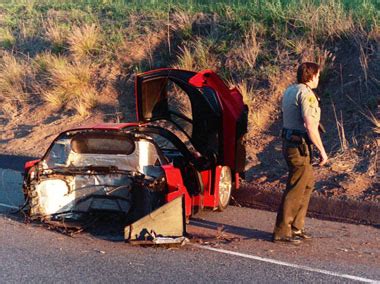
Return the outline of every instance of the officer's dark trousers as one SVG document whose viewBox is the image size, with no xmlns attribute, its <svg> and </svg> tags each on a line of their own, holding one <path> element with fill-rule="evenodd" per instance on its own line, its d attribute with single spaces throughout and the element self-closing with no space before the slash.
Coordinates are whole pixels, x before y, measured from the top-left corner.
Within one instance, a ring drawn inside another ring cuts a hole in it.
<svg viewBox="0 0 380 284">
<path fill-rule="evenodd" d="M 309 150 L 306 151 L 306 156 L 302 156 L 299 149 L 293 145 L 290 145 L 285 141 L 283 145 L 283 154 L 288 166 L 289 174 L 286 189 L 282 197 L 282 200 L 277 214 L 276 223 L 274 230 L 274 239 L 292 237 L 292 230 L 304 230 L 305 219 L 311 194 L 314 187 L 314 179 Z"/>
</svg>

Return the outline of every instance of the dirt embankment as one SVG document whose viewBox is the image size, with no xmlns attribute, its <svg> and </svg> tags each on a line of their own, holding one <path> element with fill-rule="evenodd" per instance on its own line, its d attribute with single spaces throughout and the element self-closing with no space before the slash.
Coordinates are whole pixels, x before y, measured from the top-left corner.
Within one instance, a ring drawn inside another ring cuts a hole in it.
<svg viewBox="0 0 380 284">
<path fill-rule="evenodd" d="M 317 93 L 321 96 L 322 118 L 327 131 L 323 136 L 327 150 L 330 154 L 330 163 L 325 168 L 315 167 L 316 177 L 316 191 L 318 195 L 329 197 L 336 197 L 347 199 L 379 201 L 380 197 L 379 183 L 376 179 L 379 158 L 377 137 L 369 120 L 368 111 L 365 107 L 360 110 L 358 100 L 367 100 L 370 104 L 374 98 L 378 99 L 379 85 L 377 80 L 380 73 L 379 47 L 369 44 L 368 48 L 374 48 L 374 54 L 369 57 L 368 81 L 364 81 L 363 70 L 359 61 L 360 54 L 357 46 L 351 46 L 345 42 L 341 42 L 336 48 L 336 58 L 328 80 L 323 81 Z M 246 183 L 257 190 L 274 190 L 279 191 L 284 189 L 286 180 L 286 167 L 281 154 L 281 141 L 278 136 L 281 128 L 281 116 L 279 110 L 279 102 L 282 93 L 288 84 L 292 83 L 294 75 L 294 68 L 283 71 L 283 75 L 269 87 L 271 96 L 258 96 L 250 111 L 252 116 L 260 109 L 261 115 L 266 115 L 267 125 L 262 128 L 257 128 L 251 121 L 246 140 L 247 150 L 247 166 Z M 26 109 L 18 115 L 12 119 L 3 121 L 4 127 L 1 131 L 2 138 L 0 148 L 2 153 L 36 157 L 41 156 L 58 133 L 66 129 L 82 125 L 105 121 L 117 121 L 116 115 L 107 115 L 107 108 L 101 107 L 85 118 L 76 115 L 70 111 L 59 111 L 53 114 L 43 103 Z M 133 85 L 131 78 L 127 83 L 128 90 L 123 89 L 118 92 L 126 96 L 118 100 L 116 96 L 109 96 L 105 105 L 109 106 L 108 111 L 112 112 L 112 107 L 121 109 L 120 105 L 124 105 L 124 120 L 134 120 L 134 104 L 130 102 L 133 98 Z M 366 92 L 360 97 L 356 96 L 360 88 L 365 88 Z M 344 135 L 338 131 L 339 126 Z"/>
<path fill-rule="evenodd" d="M 315 166 L 316 184 L 316 194 L 325 197 L 336 197 L 343 199 L 363 200 L 380 202 L 379 155 L 380 140 L 379 135 L 380 103 L 380 68 L 380 46 L 378 41 L 374 41 L 365 43 L 346 40 L 335 42 L 331 48 L 334 52 L 334 62 L 328 74 L 322 81 L 317 91 L 321 99 L 322 120 L 327 132 L 321 135 L 330 158 L 329 163 L 324 167 Z M 251 129 L 247 136 L 248 159 L 247 164 L 247 186 L 258 189 L 273 190 L 277 191 L 285 188 L 287 168 L 281 153 L 281 140 L 279 136 L 281 128 L 281 114 L 279 108 L 281 94 L 286 86 L 294 81 L 294 68 L 290 70 L 285 70 L 273 87 L 272 96 L 263 96 L 256 104 L 264 108 L 268 108 L 267 125 L 264 129 Z M 364 54 L 367 54 L 365 66 L 363 60 Z M 314 153 L 315 164 L 318 158 L 317 153 Z M 255 108 L 251 108 L 251 113 L 256 112 Z"/>
</svg>

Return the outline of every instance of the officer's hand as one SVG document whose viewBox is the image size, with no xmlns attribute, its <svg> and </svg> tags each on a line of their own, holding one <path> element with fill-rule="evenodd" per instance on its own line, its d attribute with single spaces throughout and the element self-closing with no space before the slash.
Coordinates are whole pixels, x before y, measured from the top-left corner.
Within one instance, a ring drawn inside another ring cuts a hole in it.
<svg viewBox="0 0 380 284">
<path fill-rule="evenodd" d="M 322 153 L 320 153 L 320 161 L 319 166 L 323 166 L 327 163 L 328 159 L 328 157 L 326 153 L 324 152 Z"/>
</svg>

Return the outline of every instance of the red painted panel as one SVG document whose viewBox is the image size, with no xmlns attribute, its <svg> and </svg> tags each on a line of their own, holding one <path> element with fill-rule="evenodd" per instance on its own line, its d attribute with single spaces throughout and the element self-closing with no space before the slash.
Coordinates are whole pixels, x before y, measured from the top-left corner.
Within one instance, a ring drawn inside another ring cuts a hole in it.
<svg viewBox="0 0 380 284">
<path fill-rule="evenodd" d="M 210 185 L 214 185 L 214 187 L 211 191 L 210 189 L 211 192 L 205 192 L 204 197 L 204 206 L 214 208 L 218 206 L 219 186 L 218 187 L 222 166 L 217 166 L 215 169 L 215 179 L 214 183 L 210 183 Z M 213 191 L 213 194 L 210 193 Z"/>
<path fill-rule="evenodd" d="M 231 169 L 235 169 L 235 150 L 234 152 L 236 141 L 236 123 L 240 115 L 244 108 L 244 104 L 240 92 L 235 88 L 230 90 L 220 78 L 218 75 L 211 70 L 204 70 L 191 78 L 188 82 L 197 87 L 202 87 L 206 86 L 215 90 L 221 103 L 223 114 L 223 125 L 224 159 L 224 164 L 229 166 Z"/>
<path fill-rule="evenodd" d="M 24 168 L 25 172 L 26 172 L 32 167 L 40 161 L 40 159 L 35 160 L 29 161 L 25 163 Z"/>
<path fill-rule="evenodd" d="M 191 198 L 187 191 L 186 187 L 184 186 L 180 170 L 176 168 L 175 168 L 171 165 L 164 165 L 162 166 L 165 172 L 168 188 L 169 193 L 168 193 L 166 197 L 166 201 L 169 202 L 173 200 L 179 196 L 184 195 L 185 199 L 185 213 L 188 218 L 191 214 L 192 209 L 192 205 Z"/>
<path fill-rule="evenodd" d="M 235 189 L 239 189 L 240 187 L 240 180 L 239 177 L 240 179 L 239 173 L 235 173 Z"/>
<path fill-rule="evenodd" d="M 172 165 L 168 164 L 170 165 L 163 165 L 162 167 L 165 172 L 168 187 L 168 191 L 170 192 L 177 191 L 179 186 L 184 186 L 180 170 Z"/>
</svg>

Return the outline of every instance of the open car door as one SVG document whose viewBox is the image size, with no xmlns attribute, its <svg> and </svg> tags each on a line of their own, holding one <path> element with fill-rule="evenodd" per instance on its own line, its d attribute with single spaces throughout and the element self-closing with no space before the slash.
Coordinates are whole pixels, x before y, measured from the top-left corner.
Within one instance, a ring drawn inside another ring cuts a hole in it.
<svg viewBox="0 0 380 284">
<path fill-rule="evenodd" d="M 247 122 L 248 108 L 243 102 L 240 92 L 236 89 L 229 89 L 216 73 L 210 70 L 205 70 L 198 73 L 190 71 L 171 69 L 159 69 L 136 75 L 135 87 L 137 117 L 140 122 L 150 122 L 160 120 L 166 120 L 176 125 L 189 139 L 198 152 L 205 156 L 214 155 L 218 164 L 229 166 L 234 173 L 244 173 L 245 157 L 245 148 L 242 141 L 243 136 L 247 131 Z"/>
</svg>

